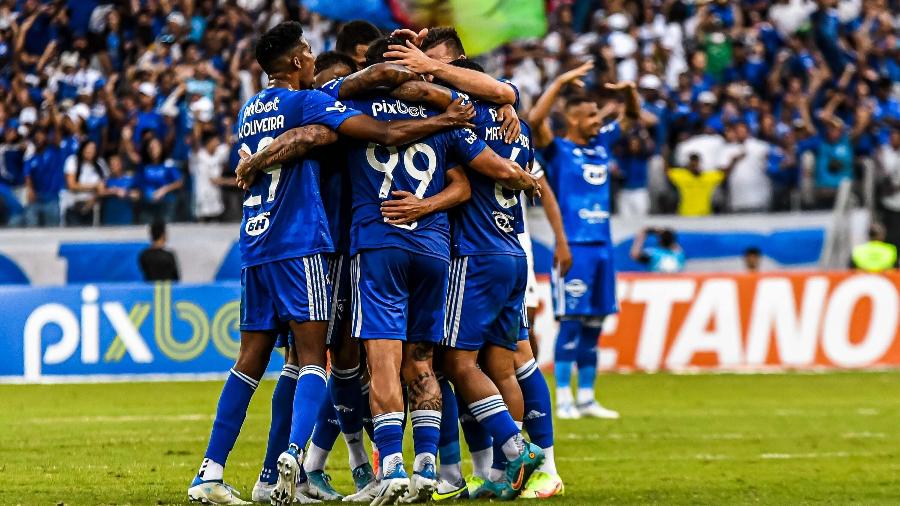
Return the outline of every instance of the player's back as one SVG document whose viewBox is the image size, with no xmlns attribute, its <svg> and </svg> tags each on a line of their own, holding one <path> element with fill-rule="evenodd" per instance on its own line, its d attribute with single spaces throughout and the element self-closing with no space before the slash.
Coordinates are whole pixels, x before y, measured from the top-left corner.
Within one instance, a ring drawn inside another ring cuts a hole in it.
<svg viewBox="0 0 900 506">
<path fill-rule="evenodd" d="M 472 195 L 469 201 L 453 210 L 453 253 L 459 256 L 495 253 L 525 255 L 516 235 L 524 231 L 522 207 L 518 195 L 522 192 L 503 188 L 499 183 L 471 169 L 468 173 Z M 475 102 L 476 115 L 473 120 L 475 133 L 500 156 L 514 161 L 526 169 L 534 157 L 530 129 L 524 121 L 520 121 L 522 131 L 519 137 L 510 144 L 505 143 L 502 128 L 502 122 L 498 120 L 497 106 L 483 102 Z"/>
<path fill-rule="evenodd" d="M 568 239 L 573 243 L 600 242 L 607 243 L 611 242 L 609 219 L 611 215 L 611 204 L 609 182 L 610 145 L 619 137 L 619 126 L 617 122 L 603 126 L 598 134 L 586 145 L 579 145 L 570 140 L 560 137 L 555 138 L 551 144 L 544 149 L 543 156 L 546 162 L 546 170 L 552 187 L 558 196 L 559 205 Z"/>
<path fill-rule="evenodd" d="M 348 143 L 348 167 L 353 186 L 352 194 L 353 214 L 351 229 L 351 255 L 363 249 L 394 247 L 443 259 L 449 259 L 450 230 L 447 214 L 443 212 L 429 214 L 412 223 L 401 225 L 389 225 L 381 213 L 381 202 L 392 198 L 392 191 L 406 191 L 420 198 L 434 196 L 445 188 L 445 171 L 458 164 L 456 158 L 464 152 L 475 153 L 468 158 L 472 158 L 484 147 L 471 130 L 457 129 L 437 133 L 402 146 L 386 147 L 369 142 L 355 141 Z M 423 119 L 440 113 L 423 105 L 383 96 L 346 101 L 350 106 L 381 121 L 408 119 Z M 337 96 L 341 79 L 324 86 L 322 90 Z"/>
<path fill-rule="evenodd" d="M 331 240 L 319 190 L 319 164 L 311 159 L 300 159 L 265 169 L 256 179 L 245 195 L 240 243 L 243 267 L 334 250 Z M 357 113 L 347 110 L 345 106 L 319 91 L 309 90 L 294 91 L 286 88 L 269 88 L 252 97 L 241 110 L 238 120 L 238 145 L 251 153 L 264 149 L 279 135 L 293 128 L 316 123 L 336 129 L 343 120 Z"/>
</svg>

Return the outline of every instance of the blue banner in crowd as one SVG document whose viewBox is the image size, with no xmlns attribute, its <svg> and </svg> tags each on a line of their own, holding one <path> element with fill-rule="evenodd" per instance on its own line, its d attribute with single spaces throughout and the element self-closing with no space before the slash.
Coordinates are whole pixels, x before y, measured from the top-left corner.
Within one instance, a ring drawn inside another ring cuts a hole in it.
<svg viewBox="0 0 900 506">
<path fill-rule="evenodd" d="M 219 283 L 203 285 L 129 284 L 94 284 L 47 288 L 25 287 L 0 287 L 0 303 L 4 308 L 4 317 L 0 321 L 0 351 L 5 359 L 0 364 L 0 377 L 23 378 L 27 381 L 40 381 L 62 376 L 85 376 L 224 373 L 232 366 L 239 350 L 239 316 L 240 286 L 236 283 Z M 277 372 L 284 362 L 278 354 L 274 353 L 268 370 Z"/>
</svg>

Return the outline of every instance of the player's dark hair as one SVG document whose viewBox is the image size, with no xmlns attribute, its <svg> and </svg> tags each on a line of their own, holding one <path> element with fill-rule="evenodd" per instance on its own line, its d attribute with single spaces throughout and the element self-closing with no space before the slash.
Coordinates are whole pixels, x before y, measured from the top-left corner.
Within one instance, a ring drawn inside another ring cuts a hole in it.
<svg viewBox="0 0 900 506">
<path fill-rule="evenodd" d="M 264 71 L 269 74 L 279 70 L 276 65 L 279 58 L 280 58 L 299 44 L 303 35 L 302 25 L 295 21 L 287 21 L 279 24 L 265 32 L 256 42 L 255 49 L 255 58 Z"/>
<path fill-rule="evenodd" d="M 151 223 L 150 228 L 150 236 L 152 241 L 155 242 L 161 239 L 166 233 L 166 222 L 157 220 Z"/>
<path fill-rule="evenodd" d="M 350 55 L 355 54 L 357 46 L 361 44 L 365 45 L 369 45 L 376 40 L 382 37 L 382 33 L 376 26 L 369 22 L 364 20 L 353 20 L 343 25 L 337 35 L 335 49 L 338 52 Z"/>
<path fill-rule="evenodd" d="M 565 102 L 565 109 L 575 107 L 584 103 L 591 103 L 595 101 L 592 98 L 586 95 L 579 94 L 568 97 Z"/>
<path fill-rule="evenodd" d="M 357 68 L 355 60 L 346 54 L 335 51 L 328 51 L 318 55 L 315 61 L 315 74 L 318 74 L 335 66 L 340 65 L 345 65 L 350 69 L 351 73 L 356 71 Z"/>
<path fill-rule="evenodd" d="M 369 66 L 388 61 L 383 54 L 389 51 L 388 47 L 391 45 L 404 45 L 406 40 L 393 36 L 386 36 L 378 39 L 371 43 L 365 55 L 366 57 L 366 61 L 365 66 Z"/>
<path fill-rule="evenodd" d="M 461 40 L 454 27 L 440 27 L 430 28 L 426 36 L 423 40 L 420 47 L 423 52 L 442 44 L 446 44 L 450 50 L 455 51 L 459 57 L 466 54 Z"/>
<path fill-rule="evenodd" d="M 667 249 L 673 247 L 676 243 L 676 235 L 674 231 L 670 229 L 664 229 L 659 232 L 658 236 L 659 244 L 663 247 Z"/>
<path fill-rule="evenodd" d="M 475 61 L 467 58 L 458 58 L 450 63 L 450 65 L 462 68 L 473 70 L 484 73 L 485 71 L 481 65 Z"/>
<path fill-rule="evenodd" d="M 751 247 L 746 248 L 744 252 L 744 256 L 760 256 L 762 252 L 761 252 L 760 248 L 759 248 L 755 246 L 751 246 Z"/>
</svg>

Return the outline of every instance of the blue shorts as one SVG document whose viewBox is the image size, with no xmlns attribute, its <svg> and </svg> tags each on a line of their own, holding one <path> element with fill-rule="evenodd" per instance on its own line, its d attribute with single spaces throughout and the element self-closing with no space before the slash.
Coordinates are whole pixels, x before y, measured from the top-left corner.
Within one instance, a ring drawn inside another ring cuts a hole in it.
<svg viewBox="0 0 900 506">
<path fill-rule="evenodd" d="M 446 262 L 437 258 L 396 248 L 361 250 L 352 260 L 351 272 L 352 300 L 352 336 L 361 339 L 395 339 L 413 342 L 438 342 L 442 339 L 449 266 Z"/>
<path fill-rule="evenodd" d="M 281 330 L 290 322 L 327 321 L 329 317 L 330 288 L 322 255 L 318 254 L 305 257 L 294 258 L 243 268 L 241 274 L 241 330 L 248 331 Z"/>
<path fill-rule="evenodd" d="M 331 314 L 326 339 L 326 344 L 333 349 L 342 343 L 342 330 L 347 319 L 350 302 L 350 257 L 345 254 L 332 254 L 327 257 L 328 276 L 332 291 L 331 306 Z"/>
<path fill-rule="evenodd" d="M 464 350 L 480 350 L 486 343 L 515 350 L 523 328 L 527 339 L 527 329 L 523 327 L 524 313 L 524 300 L 528 277 L 527 258 L 510 255 L 475 255 L 454 258 L 451 263 L 450 276 L 450 286 L 447 299 L 447 317 L 443 345 Z"/>
<path fill-rule="evenodd" d="M 573 260 L 572 267 L 564 279 L 560 280 L 557 272 L 553 270 L 551 281 L 555 314 L 557 318 L 568 317 L 604 317 L 618 312 L 616 297 L 615 272 L 613 261 L 613 250 L 610 245 L 599 243 L 589 244 L 570 244 Z"/>
</svg>

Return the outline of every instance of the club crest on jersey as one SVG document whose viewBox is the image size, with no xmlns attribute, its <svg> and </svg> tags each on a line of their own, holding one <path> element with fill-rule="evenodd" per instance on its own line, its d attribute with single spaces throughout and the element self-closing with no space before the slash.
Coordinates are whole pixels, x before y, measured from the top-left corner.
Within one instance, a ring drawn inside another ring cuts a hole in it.
<svg viewBox="0 0 900 506">
<path fill-rule="evenodd" d="M 595 224 L 604 222 L 608 220 L 610 216 L 609 212 L 602 209 L 599 204 L 595 204 L 591 209 L 587 209 L 583 208 L 578 211 L 579 218 L 586 221 L 590 224 Z"/>
<path fill-rule="evenodd" d="M 264 212 L 247 220 L 245 227 L 245 232 L 250 236 L 258 236 L 265 232 L 268 229 L 270 222 L 269 218 L 270 212 Z"/>
<path fill-rule="evenodd" d="M 497 211 L 492 211 L 492 215 L 495 223 L 499 229 L 505 232 L 509 233 L 513 231 L 513 225 L 514 217 L 510 215 Z"/>
<path fill-rule="evenodd" d="M 566 293 L 572 297 L 576 298 L 581 297 L 586 293 L 587 289 L 587 285 L 583 280 L 577 279 L 573 279 L 565 283 L 565 289 Z"/>
<path fill-rule="evenodd" d="M 587 164 L 583 164 L 583 177 L 588 184 L 597 185 L 602 185 L 607 181 L 608 175 L 608 166 L 605 164 L 601 165 Z"/>
</svg>

